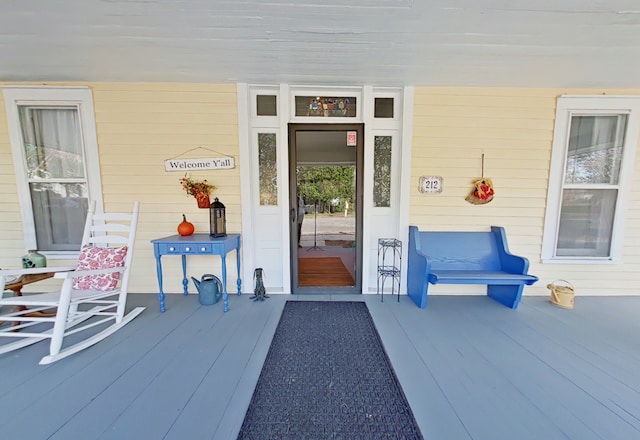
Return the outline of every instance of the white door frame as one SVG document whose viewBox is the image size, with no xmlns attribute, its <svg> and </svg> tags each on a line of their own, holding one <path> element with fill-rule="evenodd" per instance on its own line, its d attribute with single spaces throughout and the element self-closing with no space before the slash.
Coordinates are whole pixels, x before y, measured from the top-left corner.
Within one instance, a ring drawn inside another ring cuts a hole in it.
<svg viewBox="0 0 640 440">
<path fill-rule="evenodd" d="M 251 86 L 245 83 L 237 84 L 242 223 L 242 274 L 245 293 L 253 290 L 253 270 L 267 260 L 282 270 L 277 274 L 265 273 L 265 284 L 269 293 L 291 293 L 290 274 L 288 171 L 288 126 L 289 122 L 312 123 L 364 123 L 365 129 L 363 196 L 363 241 L 362 294 L 376 293 L 377 238 L 379 234 L 401 240 L 406 254 L 408 227 L 410 180 L 411 135 L 413 112 L 413 87 L 396 88 L 352 87 L 307 87 L 284 84 L 277 86 Z M 255 129 L 263 129 L 277 133 L 277 173 L 278 203 L 269 214 L 271 221 L 282 226 L 279 231 L 274 231 L 275 238 L 280 237 L 281 247 L 267 257 L 257 244 L 264 234 L 258 231 L 262 224 L 263 207 L 259 206 L 259 189 L 257 185 L 257 163 L 253 158 Z M 354 96 L 358 97 L 358 110 L 356 118 L 334 118 L 323 122 L 323 118 L 295 117 L 292 110 L 296 95 L 313 96 Z M 394 140 L 393 158 L 395 170 L 392 174 L 392 207 L 373 208 L 373 185 L 374 139 L 375 135 L 388 135 L 392 133 Z M 256 94 L 277 95 L 277 117 L 255 117 Z M 394 120 L 374 118 L 374 102 L 377 97 L 394 97 Z M 406 279 L 406 256 L 402 261 L 402 280 Z M 401 294 L 406 293 L 406 282 L 401 284 Z M 371 222 L 376 222 L 373 232 Z M 269 284 L 270 278 L 277 280 Z"/>
</svg>

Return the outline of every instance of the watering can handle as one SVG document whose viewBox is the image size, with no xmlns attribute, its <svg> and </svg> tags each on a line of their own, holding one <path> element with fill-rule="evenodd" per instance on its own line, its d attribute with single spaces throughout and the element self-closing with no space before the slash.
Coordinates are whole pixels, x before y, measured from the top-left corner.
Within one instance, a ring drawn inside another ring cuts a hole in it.
<svg viewBox="0 0 640 440">
<path fill-rule="evenodd" d="M 203 274 L 202 277 L 200 281 L 215 281 L 219 288 L 219 290 L 222 294 L 223 288 L 222 281 L 216 276 L 212 274 Z M 194 279 L 194 284 L 198 285 L 199 283 L 200 282 L 196 282 L 196 279 L 192 277 L 193 281 Z"/>
<path fill-rule="evenodd" d="M 223 293 L 223 287 L 222 282 L 217 276 L 213 275 L 212 274 L 213 280 L 215 280 L 217 285 L 218 285 L 220 294 L 221 293 Z"/>
</svg>

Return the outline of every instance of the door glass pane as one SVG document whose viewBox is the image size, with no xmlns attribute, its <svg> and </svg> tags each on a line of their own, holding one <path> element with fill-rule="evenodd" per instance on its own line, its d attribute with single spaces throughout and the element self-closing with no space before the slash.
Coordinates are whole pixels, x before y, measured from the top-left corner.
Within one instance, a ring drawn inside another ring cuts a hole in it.
<svg viewBox="0 0 640 440">
<path fill-rule="evenodd" d="M 28 175 L 29 179 L 70 178 L 84 178 L 84 165 L 77 110 L 76 108 L 34 108 L 19 106 L 19 110 Z"/>
<path fill-rule="evenodd" d="M 351 146 L 347 134 L 350 130 L 299 130 L 294 133 L 296 166 L 295 177 L 296 192 L 299 196 L 297 204 L 304 209 L 298 209 L 297 224 L 300 239 L 298 244 L 292 242 L 292 256 L 297 262 L 297 270 L 293 280 L 294 293 L 305 291 L 310 293 L 314 289 L 331 287 L 332 292 L 347 291 L 357 285 L 356 267 L 357 251 L 356 213 L 359 209 L 356 205 L 357 196 L 357 165 L 358 147 Z M 297 240 L 298 234 L 292 221 L 292 239 Z"/>
<path fill-rule="evenodd" d="M 52 251 L 71 251 L 78 250 L 81 243 L 88 206 L 88 196 L 85 184 L 45 183 L 34 182 L 30 184 L 30 190 L 33 207 L 37 242 L 39 250 Z"/>
<path fill-rule="evenodd" d="M 610 253 L 613 222 L 617 193 L 617 189 L 598 190 L 586 189 L 566 189 L 563 193 L 557 248 L 556 252 L 558 256 L 608 257 Z"/>
<path fill-rule="evenodd" d="M 278 201 L 277 194 L 277 172 L 276 149 L 276 134 L 272 133 L 258 133 L 258 156 L 259 178 L 260 205 L 277 205 Z"/>
<path fill-rule="evenodd" d="M 618 184 L 621 161 L 623 152 L 624 134 L 626 123 L 626 115 L 613 115 L 609 116 L 572 116 L 566 167 L 565 184 L 589 183 L 594 184 Z"/>
<path fill-rule="evenodd" d="M 389 207 L 391 194 L 391 154 L 392 136 L 374 136 L 374 174 L 373 197 L 375 207 Z"/>
</svg>

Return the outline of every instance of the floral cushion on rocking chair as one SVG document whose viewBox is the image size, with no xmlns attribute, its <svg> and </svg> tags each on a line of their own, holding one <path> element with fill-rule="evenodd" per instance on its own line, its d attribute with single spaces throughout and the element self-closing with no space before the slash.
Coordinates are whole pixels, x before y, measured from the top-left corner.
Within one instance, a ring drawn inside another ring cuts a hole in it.
<svg viewBox="0 0 640 440">
<path fill-rule="evenodd" d="M 104 248 L 96 247 L 88 245 L 84 245 L 81 250 L 78 260 L 77 270 L 90 270 L 120 267 L 124 265 L 127 252 L 127 246 L 120 247 Z M 74 278 L 72 285 L 73 289 L 90 290 L 99 290 L 104 291 L 113 290 L 117 285 L 120 273 L 110 273 L 112 274 L 82 276 Z"/>
</svg>

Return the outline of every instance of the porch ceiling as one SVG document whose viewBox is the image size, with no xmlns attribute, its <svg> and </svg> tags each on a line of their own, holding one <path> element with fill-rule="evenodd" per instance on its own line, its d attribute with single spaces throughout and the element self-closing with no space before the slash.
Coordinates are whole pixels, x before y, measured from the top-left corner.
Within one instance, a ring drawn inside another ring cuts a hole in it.
<svg viewBox="0 0 640 440">
<path fill-rule="evenodd" d="M 500 0 L 281 0 L 225 0 L 6 0 L 0 3 L 0 81 L 117 81 L 138 82 L 277 83 L 343 85 L 494 86 L 616 88 L 640 88 L 640 8 L 636 0 L 583 1 L 579 0 L 526 0 L 515 2 Z"/>
</svg>

